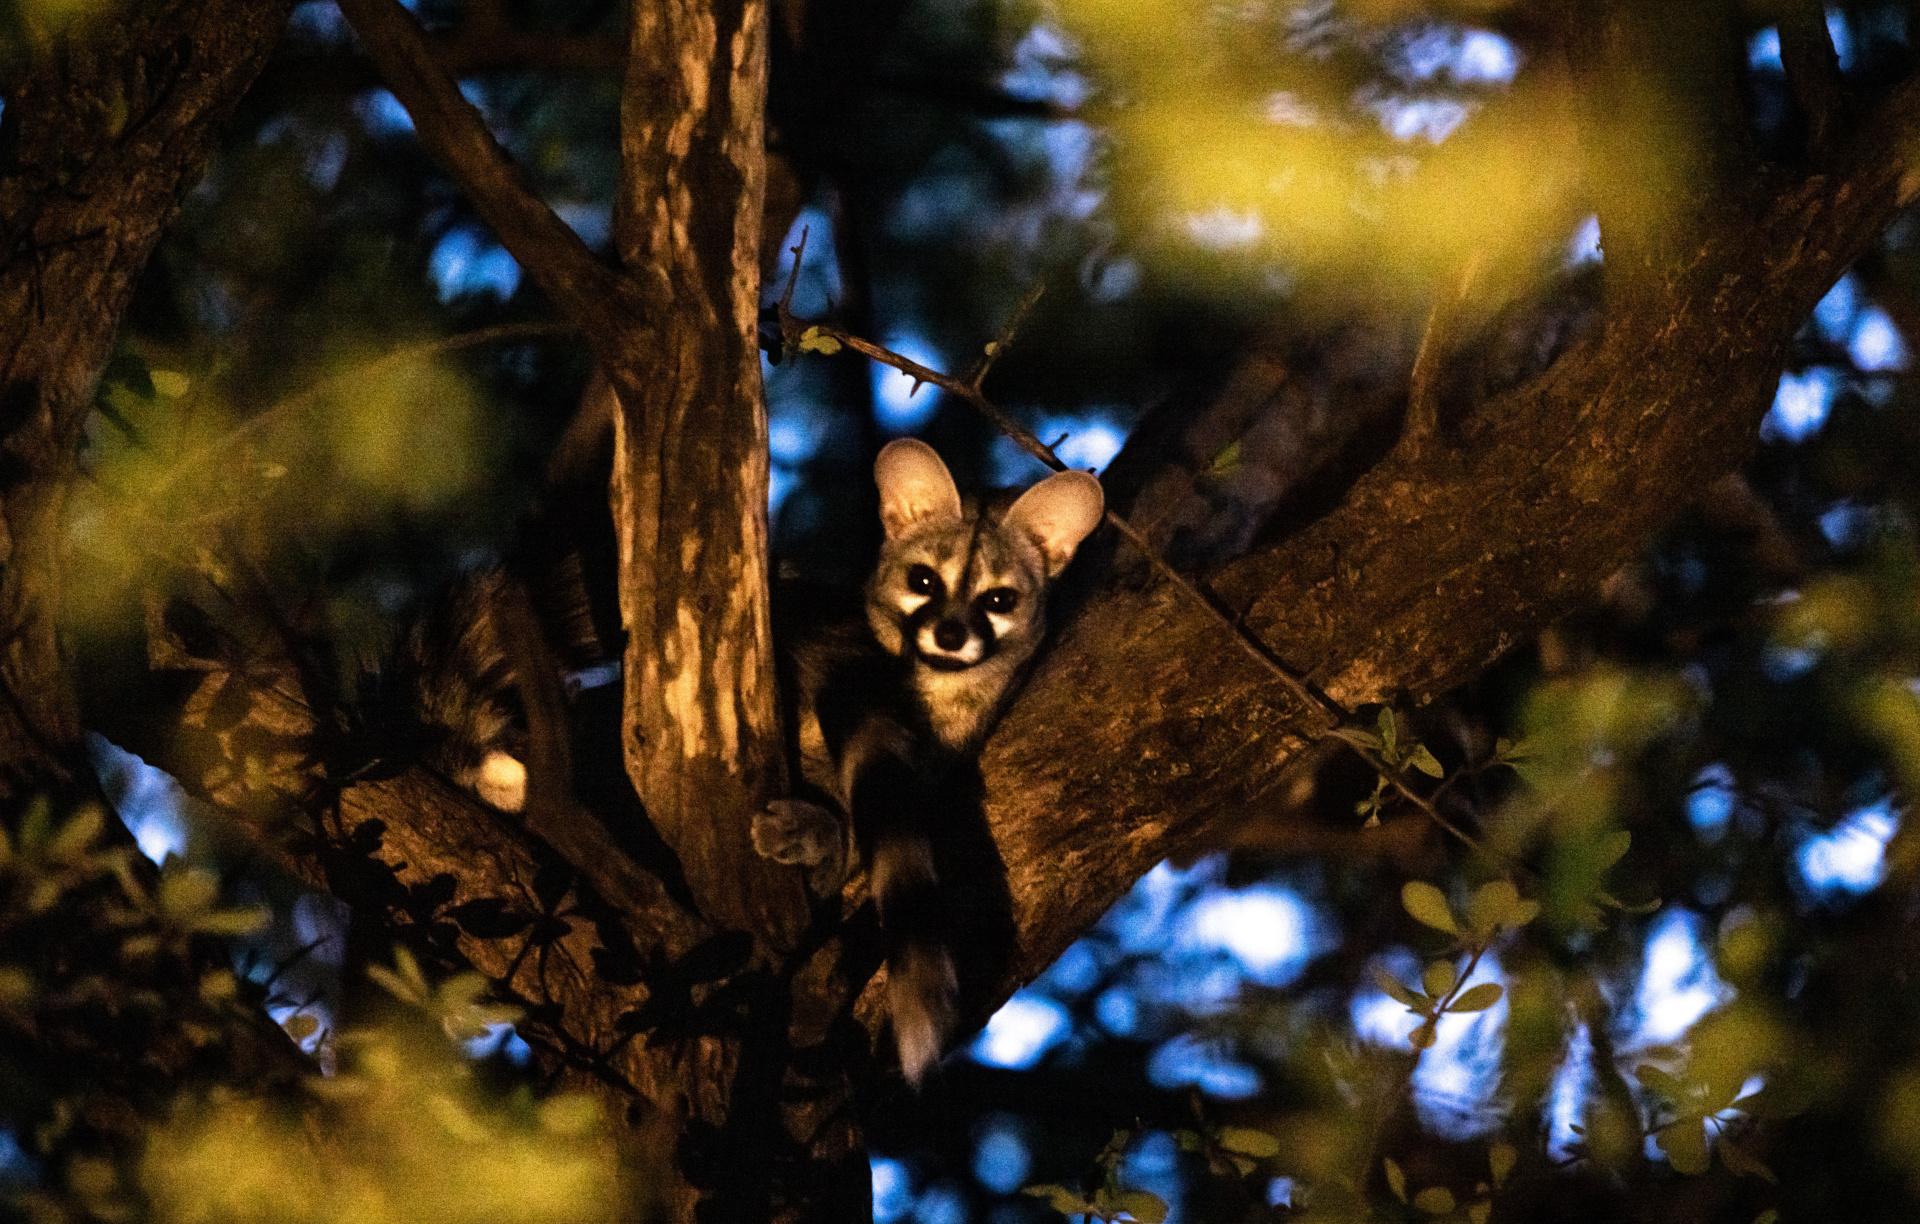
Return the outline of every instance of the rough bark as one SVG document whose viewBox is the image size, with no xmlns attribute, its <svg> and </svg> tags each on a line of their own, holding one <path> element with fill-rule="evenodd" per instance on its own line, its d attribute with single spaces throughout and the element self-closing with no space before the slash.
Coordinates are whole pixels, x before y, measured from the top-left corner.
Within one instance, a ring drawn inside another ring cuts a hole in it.
<svg viewBox="0 0 1920 1224">
<path fill-rule="evenodd" d="M 57 628 L 65 540 L 63 516 L 82 423 L 136 278 L 211 152 L 214 134 L 259 70 L 291 7 L 288 0 L 176 0 L 90 11 L 62 32 L 44 31 L 5 83 L 6 109 L 0 130 L 0 517 L 0 804 L 38 788 L 76 784 L 80 724 Z"/>
<path fill-rule="evenodd" d="M 784 785 L 774 687 L 767 581 L 767 430 L 755 335 L 759 288 L 759 243 L 765 175 L 764 140 L 768 14 L 762 0 L 633 6 L 622 108 L 621 184 L 615 205 L 614 242 L 626 275 L 649 280 L 658 338 L 650 351 L 625 353 L 608 371 L 619 394 L 613 481 L 614 518 L 621 542 L 621 608 L 626 631 L 627 771 L 656 826 L 676 849 L 704 910 L 757 931 L 789 930 L 804 908 L 750 852 L 748 817 Z"/>
<path fill-rule="evenodd" d="M 1295 535 L 1233 563 L 1215 577 L 1212 588 L 1262 642 L 1350 709 L 1369 702 L 1428 699 L 1458 685 L 1592 594 L 1656 530 L 1752 451 L 1794 330 L 1835 280 L 1920 191 L 1920 85 L 1910 81 L 1888 99 L 1825 173 L 1790 184 L 1759 176 L 1725 198 L 1668 260 L 1646 263 L 1636 292 L 1617 297 L 1593 335 L 1541 376 L 1499 397 L 1424 449 L 1402 445 L 1355 484 L 1334 510 Z M 1035 976 L 1152 864 L 1203 843 L 1214 825 L 1258 805 L 1282 777 L 1300 726 L 1280 685 L 1250 666 L 1211 620 L 1167 587 L 1104 591 L 1061 639 L 989 744 L 983 760 L 992 825 L 1009 869 L 1022 944 L 1006 988 Z"/>
<path fill-rule="evenodd" d="M 350 787 L 327 809 L 318 844 L 288 856 L 394 926 L 488 972 L 531 1008 L 530 1032 L 562 1072 L 676 1136 L 674 1218 L 853 1217 L 864 1204 L 864 1170 L 848 1108 L 879 1022 L 868 994 L 862 1032 L 848 1018 L 871 964 L 825 937 L 796 943 L 798 882 L 758 862 L 746 845 L 748 815 L 781 784 L 765 602 L 765 428 L 752 335 L 757 279 L 765 14 L 760 4 L 634 5 L 615 271 L 597 264 L 530 195 L 441 72 L 408 48 L 418 37 L 388 0 L 346 0 L 421 131 L 546 292 L 586 329 L 619 394 L 614 510 L 623 535 L 623 608 L 629 633 L 625 751 L 636 790 L 678 857 L 700 912 L 691 913 L 576 812 L 544 812 L 525 824 L 490 813 L 421 772 Z M 1394 449 L 1317 521 L 1216 573 L 1212 587 L 1253 633 L 1346 705 L 1442 693 L 1586 596 L 1656 527 L 1747 452 L 1793 328 L 1920 183 L 1920 85 L 1897 92 L 1825 175 L 1791 182 L 1762 177 L 1707 199 L 1702 222 L 1661 243 L 1628 243 L 1633 292 L 1611 295 L 1602 325 L 1542 377 Z M 983 758 L 987 811 L 1009 878 L 1019 942 L 983 1009 L 1037 974 L 1155 861 L 1199 846 L 1222 821 L 1264 801 L 1301 742 L 1288 697 L 1176 591 L 1113 581 L 1090 597 L 999 730 Z M 0 734 L 18 767 L 46 776 L 78 733 L 45 603 L 58 588 L 54 529 L 73 436 L 125 289 L 107 273 L 156 233 L 181 181 L 149 182 L 150 163 L 203 156 L 205 131 L 114 161 L 156 123 L 149 117 L 105 141 L 99 114 L 66 104 L 50 83 L 9 94 L 6 123 L 37 134 L 42 197 L 17 172 L 0 184 L 12 239 L 0 286 L 14 304 L 4 422 L 12 467 L 0 503 L 16 559 L 0 578 L 15 642 L 1 672 L 38 738 Z M 227 808 L 264 824 L 301 786 L 260 794 L 221 736 L 202 727 L 153 754 Z M 289 746 L 303 736 L 297 677 L 247 676 Z M 164 94 L 166 108 L 200 95 L 199 124 L 231 98 L 191 75 Z M 229 2 L 206 28 L 253 29 L 274 10 Z M 115 150 L 72 169 L 52 153 L 64 135 L 74 148 Z M 97 288 L 91 313 L 35 315 L 37 301 L 72 303 Z M 202 659 L 197 693 L 225 680 Z M 225 51 L 241 61 L 265 49 L 243 40 Z"/>
</svg>

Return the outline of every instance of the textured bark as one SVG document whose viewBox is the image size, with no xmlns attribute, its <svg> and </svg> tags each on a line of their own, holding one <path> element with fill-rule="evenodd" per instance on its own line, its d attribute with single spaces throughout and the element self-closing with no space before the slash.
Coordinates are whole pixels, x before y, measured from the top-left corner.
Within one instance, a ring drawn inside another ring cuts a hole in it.
<svg viewBox="0 0 1920 1224">
<path fill-rule="evenodd" d="M 792 892 L 755 886 L 775 876 L 756 861 L 746 837 L 749 815 L 783 786 L 767 600 L 766 423 L 755 334 L 762 204 L 768 15 L 763 0 L 634 5 L 622 115 L 622 180 L 615 210 L 615 245 L 626 273 L 655 282 L 649 299 L 665 306 L 655 345 L 608 368 L 619 395 L 613 483 L 616 528 L 621 538 L 621 607 L 629 638 L 626 657 L 628 773 L 657 827 L 675 848 L 705 910 L 762 931 L 789 925 L 796 911 Z"/>
<path fill-rule="evenodd" d="M 614 242 L 624 273 L 646 284 L 657 330 L 650 345 L 605 362 L 617 399 L 612 498 L 619 548 L 621 613 L 627 633 L 623 746 L 628 775 L 656 828 L 674 850 L 704 916 L 755 937 L 754 973 L 779 967 L 807 922 L 807 905 L 793 873 L 758 858 L 748 838 L 752 813 L 785 789 L 768 605 L 767 428 L 756 339 L 765 180 L 764 121 L 769 30 L 765 0 L 672 0 L 631 7 L 629 57 L 622 98 L 621 181 L 615 203 Z M 766 1215 L 858 1218 L 867 1211 L 868 1182 L 842 1050 L 819 1086 L 792 1067 L 793 1049 L 824 1045 L 835 1015 L 845 1015 L 847 987 L 829 951 L 754 994 L 742 1032 L 706 1044 L 679 1084 L 687 1139 L 721 1135 L 719 1163 L 707 1171 L 683 1170 L 707 1197 L 702 1213 L 742 1219 Z M 685 1195 L 672 1204 L 678 1218 L 691 1219 L 695 1204 Z M 768 1186 L 770 1163 L 787 1167 L 783 1185 Z"/>
<path fill-rule="evenodd" d="M 538 282 L 587 332 L 619 396 L 614 498 L 629 641 L 624 749 L 635 789 L 680 862 L 697 914 L 577 809 L 540 807 L 524 823 L 489 812 L 421 771 L 351 787 L 326 805 L 315 844 L 284 853 L 307 874 L 434 948 L 482 968 L 529 1007 L 528 1030 L 567 1082 L 591 1088 L 672 1147 L 662 1195 L 674 1219 L 857 1218 L 865 1206 L 865 1167 L 850 1106 L 880 1022 L 871 988 L 848 1022 L 872 958 L 828 930 L 794 948 L 804 909 L 793 875 L 761 864 L 747 845 L 749 815 L 782 784 L 766 608 L 766 442 L 753 331 L 758 275 L 766 11 L 759 3 L 634 5 L 616 230 L 620 269 L 598 265 L 532 196 L 389 0 L 346 1 L 420 130 Z M 1590 594 L 1656 527 L 1747 453 L 1792 331 L 1836 277 L 1920 187 L 1920 85 L 1902 89 L 1823 176 L 1703 193 L 1695 220 L 1653 240 L 1644 217 L 1607 212 L 1609 273 L 1623 278 L 1594 334 L 1540 378 L 1393 448 L 1324 516 L 1216 573 L 1212 586 L 1251 631 L 1346 705 L 1443 693 Z M 0 193 L 10 239 L 0 290 L 9 296 L 0 523 L 12 554 L 0 581 L 11 641 L 0 671 L 14 700 L 0 707 L 0 760 L 45 779 L 78 735 L 47 607 L 58 587 L 57 522 L 75 431 L 127 289 L 235 81 L 189 64 L 209 46 L 238 63 L 262 53 L 277 9 L 226 2 L 148 10 L 116 38 L 210 12 L 162 91 L 137 72 L 84 58 L 9 91 L 5 120 L 23 139 Z M 982 764 L 988 813 L 1009 878 L 1019 942 L 984 1010 L 1045 967 L 1155 861 L 1200 847 L 1223 823 L 1266 801 L 1301 743 L 1289 698 L 1175 591 L 1110 579 L 1068 628 L 990 744 Z M 150 746 L 150 757 L 262 830 L 323 790 L 299 756 L 309 724 L 298 674 L 269 667 L 227 677 L 214 659 L 170 658 L 157 638 L 155 689 L 129 706 L 172 701 L 183 734 Z M 248 769 L 235 728 L 207 729 L 206 706 L 232 682 L 250 688 L 248 729 L 281 740 L 283 769 Z M 125 127 L 97 105 L 117 79 L 138 100 Z"/>
<path fill-rule="evenodd" d="M 4 88 L 6 105 L 0 133 L 0 353 L 0 804 L 40 788 L 80 785 L 78 716 L 57 625 L 65 540 L 63 513 L 80 433 L 99 373 L 139 272 L 211 153 L 213 135 L 257 73 L 284 21 L 291 0 L 174 0 L 98 9 L 34 47 Z"/>
<path fill-rule="evenodd" d="M 868 1189 L 843 1055 L 831 1059 L 826 1082 L 792 1094 L 791 1049 L 825 1043 L 850 1001 L 835 940 L 786 965 L 810 914 L 797 877 L 752 853 L 750 816 L 785 786 L 775 694 L 767 581 L 767 438 L 756 342 L 768 36 L 765 3 L 632 5 L 622 113 L 621 183 L 614 214 L 618 270 L 602 268 L 527 186 L 434 58 L 418 26 L 391 0 L 350 0 L 343 6 L 430 149 L 464 187 L 507 246 L 591 340 L 603 371 L 584 410 L 613 416 L 612 504 L 619 549 L 621 619 L 627 632 L 623 748 L 631 783 L 711 929 L 736 936 L 745 959 L 725 965 L 724 1009 L 686 1001 L 704 1020 L 660 1012 L 676 996 L 643 990 L 650 1013 L 606 1002 L 578 981 L 550 996 L 563 1063 L 628 1104 L 642 1103 L 685 1156 L 658 1190 L 671 1217 L 763 1218 L 779 1212 L 862 1214 Z M 600 876 L 591 819 L 570 808 L 528 828 L 591 882 Z M 607 1026 L 623 1013 L 684 1030 L 638 1041 Z M 623 1060 L 614 1080 L 575 1054 L 617 1037 Z M 634 938 L 646 957 L 670 966 L 677 950 L 643 934 Z M 469 933 L 459 953 L 493 964 Z M 498 899 L 506 879 L 495 878 L 475 894 Z"/>
<path fill-rule="evenodd" d="M 1827 290 L 1920 188 L 1920 83 L 1909 82 L 1891 96 L 1825 173 L 1789 185 L 1760 177 L 1717 205 L 1666 260 L 1638 265 L 1635 291 L 1617 296 L 1593 335 L 1540 376 L 1490 402 L 1425 447 L 1401 446 L 1358 481 L 1335 509 L 1291 537 L 1243 558 L 1216 575 L 1212 588 L 1273 651 L 1349 708 L 1376 701 L 1423 701 L 1458 685 L 1588 597 L 1657 529 L 1752 452 L 1793 332 Z M 1279 781 L 1304 728 L 1281 685 L 1253 667 L 1211 620 L 1165 586 L 1103 592 L 1063 636 L 989 744 L 983 760 L 993 827 L 1010 872 L 1021 944 L 1004 989 L 1035 976 L 1155 862 L 1205 843 L 1212 828 L 1258 806 Z"/>
</svg>

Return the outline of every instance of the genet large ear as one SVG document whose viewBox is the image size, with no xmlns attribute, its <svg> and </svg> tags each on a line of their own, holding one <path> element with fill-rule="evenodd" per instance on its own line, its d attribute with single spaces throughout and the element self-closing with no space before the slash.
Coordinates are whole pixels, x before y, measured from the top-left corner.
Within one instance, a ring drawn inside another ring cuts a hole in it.
<svg viewBox="0 0 1920 1224">
<path fill-rule="evenodd" d="M 1040 548 L 1046 560 L 1048 578 L 1055 576 L 1070 562 L 1079 544 L 1101 523 L 1104 512 L 1104 493 L 1098 480 L 1084 471 L 1067 471 L 1054 474 L 1023 493 L 1007 512 L 1003 524 L 1025 532 Z"/>
<path fill-rule="evenodd" d="M 931 447 L 915 439 L 897 439 L 883 448 L 876 460 L 874 472 L 881 499 L 880 515 L 889 540 L 931 526 L 957 525 L 962 519 L 961 499 L 947 467 Z"/>
</svg>

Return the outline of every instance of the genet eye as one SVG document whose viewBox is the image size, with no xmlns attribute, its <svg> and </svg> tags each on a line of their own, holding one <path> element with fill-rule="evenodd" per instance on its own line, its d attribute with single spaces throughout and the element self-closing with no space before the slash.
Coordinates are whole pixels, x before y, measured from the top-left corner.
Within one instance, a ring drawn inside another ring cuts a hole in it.
<svg viewBox="0 0 1920 1224">
<path fill-rule="evenodd" d="M 914 565 L 908 571 L 906 577 L 906 586 L 912 594 L 934 596 L 941 590 L 943 585 L 939 576 L 931 567 L 924 565 Z"/>
<path fill-rule="evenodd" d="M 1019 592 L 1011 588 L 996 588 L 983 593 L 977 600 L 978 606 L 987 613 L 1006 614 L 1012 612 L 1019 604 Z"/>
</svg>

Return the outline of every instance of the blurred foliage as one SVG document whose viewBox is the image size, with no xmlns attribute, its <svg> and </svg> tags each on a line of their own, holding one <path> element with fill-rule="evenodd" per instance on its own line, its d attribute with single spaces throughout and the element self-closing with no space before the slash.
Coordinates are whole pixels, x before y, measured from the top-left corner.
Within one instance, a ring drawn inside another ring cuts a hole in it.
<svg viewBox="0 0 1920 1224">
<path fill-rule="evenodd" d="M 524 1083 L 504 1097 L 484 1084 L 458 1046 L 516 1015 L 481 998 L 488 984 L 472 973 L 432 986 L 405 952 L 377 977 L 408 1011 L 379 1028 L 337 1035 L 320 1030 L 311 1012 L 293 1012 L 284 1026 L 294 1042 L 318 1036 L 330 1075 L 309 1068 L 262 1023 L 263 989 L 206 955 L 212 944 L 252 933 L 268 919 L 264 909 L 227 907 L 215 877 L 174 857 L 157 873 L 131 845 L 108 839 L 102 811 L 87 807 L 62 817 L 42 802 L 23 815 L 17 837 L 0 832 L 0 1085 L 16 1152 L 44 1173 L 25 1182 L 11 1161 L 0 1179 L 0 1207 L 35 1220 L 601 1220 L 639 1201 L 622 1179 L 619 1155 L 593 1101 L 568 1095 L 536 1099 Z M 62 1043 L 53 1062 L 24 1060 L 37 1039 Z M 261 1075 L 261 1044 L 274 1071 Z"/>
<path fill-rule="evenodd" d="M 595 1101 L 575 1094 L 537 1098 L 524 1083 L 503 1100 L 483 1085 L 454 1042 L 480 1036 L 489 1025 L 510 1022 L 513 1012 L 478 1000 L 487 983 L 470 973 L 432 987 L 404 951 L 394 970 L 374 966 L 381 984 L 433 1025 L 418 1029 L 406 1023 L 332 1038 L 327 1044 L 338 1069 L 306 1083 L 304 1099 L 268 1100 L 220 1092 L 178 1104 L 171 1118 L 152 1133 L 138 1176 L 155 1218 L 164 1221 L 308 1221 L 341 1224 L 382 1221 L 568 1221 L 642 1217 L 632 1185 L 622 1185 L 619 1151 Z M 298 1012 L 287 1024 L 297 1037 L 311 1019 Z"/>
<path fill-rule="evenodd" d="M 1577 613 L 1466 690 L 1424 708 L 1372 710 L 1346 737 L 1473 838 L 1467 847 L 1345 749 L 1271 812 L 1250 811 L 1230 856 L 1157 871 L 915 1099 L 881 1099 L 872 1116 L 878 1218 L 1042 1220 L 1056 1210 L 1131 1220 L 1368 1220 L 1910 1218 L 1920 1197 L 1920 951 L 1912 926 L 1920 846 L 1903 804 L 1920 780 L 1920 401 L 1907 368 L 1920 326 L 1920 234 L 1898 223 L 1797 337 L 1780 400 L 1738 488 L 1718 488 Z M 1601 250 L 1571 244 L 1595 205 L 1571 128 L 1579 102 L 1540 3 L 1359 1 L 1344 4 L 809 0 L 806 48 L 781 47 L 774 143 L 797 166 L 810 234 L 795 305 L 962 371 L 1035 281 L 1049 290 L 994 372 L 991 393 L 1046 436 L 1116 437 L 1156 406 L 1200 414 L 1247 342 L 1282 335 L 1289 367 L 1364 387 L 1399 387 L 1432 292 L 1481 261 L 1466 308 L 1489 384 L 1571 343 Z M 587 372 L 577 343 L 517 334 L 452 352 L 445 338 L 549 315 L 365 70 L 330 4 L 307 2 L 142 283 L 100 389 L 72 519 L 71 626 L 84 670 L 107 676 L 149 590 L 192 579 L 233 597 L 273 590 L 278 621 L 351 658 L 374 651 L 444 575 L 504 548 Z M 469 976 L 433 984 L 404 956 L 377 976 L 413 1015 L 367 1036 L 336 1035 L 340 956 L 306 956 L 334 915 L 198 824 L 187 864 L 150 871 L 96 814 L 39 812 L 0 855 L 0 1098 L 19 1159 L 0 1146 L 0 1173 L 22 1210 L 187 1219 L 599 1218 L 620 1176 L 602 1122 L 573 1100 L 537 1100 L 529 1069 L 461 1063 L 446 1043 L 506 1020 Z M 910 428 L 938 445 L 967 484 L 1021 473 L 971 411 L 926 389 L 896 403 L 852 354 L 814 352 L 769 369 L 778 552 L 801 569 L 857 579 L 878 539 L 866 469 L 886 436 Z M 1633 148 L 1628 208 L 1663 209 L 1693 186 L 1712 135 L 1691 70 L 1735 72 L 1747 153 L 1793 162 L 1804 126 L 1768 38 L 1778 5 L 1722 6 L 1718 42 L 1675 40 L 1602 129 Z M 618 91 L 612 71 L 541 75 L 506 65 L 463 82 L 505 145 L 591 246 L 608 244 Z M 1911 63 L 1907 5 L 1857 2 L 1828 10 L 1846 82 L 1867 97 Z M 212 1087 L 264 1003 L 334 1075 L 251 1096 Z M 617 31 L 615 4 L 504 5 L 524 38 Z M 22 1034 L 53 1017 L 139 1059 L 30 1065 Z M 1259 422 L 1202 461 L 1217 481 L 1262 475 Z M 77 5 L 12 5 L 6 37 L 44 39 Z M 223 943 L 254 921 L 252 898 L 272 900 L 279 926 L 243 937 L 237 975 Z M 427 0 L 417 10 L 434 29 L 458 29 L 462 4 Z M 1322 399 L 1373 431 L 1398 417 Z M 128 1115 L 101 1108 L 102 1083 L 139 1106 Z"/>
</svg>

